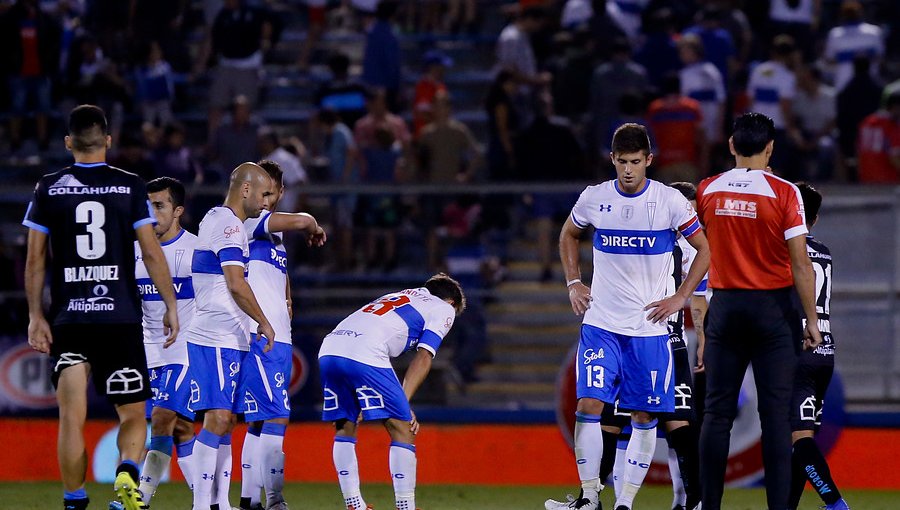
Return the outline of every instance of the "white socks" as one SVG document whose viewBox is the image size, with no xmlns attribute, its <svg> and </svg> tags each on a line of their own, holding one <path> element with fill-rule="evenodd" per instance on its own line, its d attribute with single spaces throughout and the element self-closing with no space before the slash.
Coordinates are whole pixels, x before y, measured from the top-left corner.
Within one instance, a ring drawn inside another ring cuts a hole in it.
<svg viewBox="0 0 900 510">
<path fill-rule="evenodd" d="M 596 500 L 596 495 L 600 489 L 599 471 L 603 452 L 603 439 L 599 415 L 592 415 L 584 413 L 576 413 L 576 418 L 574 438 L 575 444 L 574 448 L 578 473 L 581 481 L 581 485 L 584 490 L 584 496 L 592 500 Z"/>
<path fill-rule="evenodd" d="M 218 451 L 216 463 L 216 474 L 215 481 L 216 493 L 213 501 L 219 504 L 220 510 L 231 509 L 229 498 L 230 483 L 233 465 L 231 439 L 231 435 L 227 434 L 222 437 Z"/>
<path fill-rule="evenodd" d="M 218 452 L 221 437 L 203 428 L 198 435 L 193 448 L 194 485 L 193 500 L 193 510 L 207 510 L 213 501 L 211 497 L 213 483 L 216 477 Z"/>
<path fill-rule="evenodd" d="M 617 498 L 621 494 L 624 478 L 624 474 L 626 462 L 626 451 L 627 443 L 621 442 L 617 446 L 614 466 L 613 471 L 613 477 L 614 491 Z"/>
<path fill-rule="evenodd" d="M 266 506 L 270 507 L 284 501 L 283 493 L 284 481 L 284 470 L 285 456 L 283 450 L 283 443 L 287 425 L 272 423 L 264 423 L 262 427 L 259 442 L 259 454 L 257 458 L 261 460 L 262 476 L 266 493 Z"/>
<path fill-rule="evenodd" d="M 392 441 L 390 447 L 389 462 L 395 494 L 395 504 L 397 510 L 416 510 L 415 502 L 416 470 L 417 461 L 415 451 L 415 446 L 411 444 Z"/>
<path fill-rule="evenodd" d="M 672 479 L 673 491 L 673 501 L 672 506 L 673 508 L 679 505 L 683 507 L 686 505 L 686 493 L 677 458 L 677 454 L 673 448 L 668 448 L 668 463 L 670 475 Z"/>
<path fill-rule="evenodd" d="M 148 504 L 155 493 L 162 478 L 171 461 L 171 455 L 174 441 L 172 436 L 155 436 L 150 438 L 150 444 L 141 473 L 139 489 L 143 496 L 143 501 Z"/>
<path fill-rule="evenodd" d="M 643 424 L 632 421 L 632 435 L 626 450 L 626 464 L 621 492 L 617 497 L 614 507 L 624 506 L 632 508 L 634 498 L 641 486 L 651 463 L 656 444 L 656 430 L 657 420 L 653 419 L 650 423 Z"/>
<path fill-rule="evenodd" d="M 184 443 L 176 445 L 177 461 L 178 465 L 181 470 L 189 489 L 193 491 L 194 485 L 194 475 L 195 471 L 193 465 L 194 458 L 192 454 L 194 445 L 196 438 L 192 438 L 192 439 Z"/>
<path fill-rule="evenodd" d="M 357 457 L 355 451 L 356 439 L 344 436 L 336 436 L 334 440 L 333 453 L 333 459 L 342 493 L 348 510 L 352 507 L 355 510 L 365 510 L 366 506 L 360 492 L 360 482 Z"/>
<path fill-rule="evenodd" d="M 259 444 L 261 429 L 250 427 L 247 432 L 242 449 L 241 456 L 242 473 L 241 500 L 249 500 L 250 506 L 252 506 L 260 503 L 263 482 L 260 473 L 261 473 L 259 457 Z"/>
</svg>

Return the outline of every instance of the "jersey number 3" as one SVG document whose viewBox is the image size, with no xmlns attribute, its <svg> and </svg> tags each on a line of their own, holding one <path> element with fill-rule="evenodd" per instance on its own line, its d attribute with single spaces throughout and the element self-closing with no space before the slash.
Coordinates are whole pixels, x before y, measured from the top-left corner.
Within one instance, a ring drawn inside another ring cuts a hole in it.
<svg viewBox="0 0 900 510">
<path fill-rule="evenodd" d="M 106 251 L 106 238 L 105 233 L 102 229 L 105 223 L 105 208 L 102 203 L 94 201 L 87 201 L 79 204 L 75 210 L 75 217 L 76 223 L 85 224 L 86 234 L 76 235 L 76 249 L 79 256 L 84 259 L 89 260 L 97 259 L 103 256 Z"/>
<path fill-rule="evenodd" d="M 406 296 L 394 296 L 387 298 L 383 298 L 371 303 L 361 310 L 365 313 L 371 313 L 378 316 L 382 316 L 397 308 L 401 307 L 410 303 L 410 299 Z"/>
</svg>

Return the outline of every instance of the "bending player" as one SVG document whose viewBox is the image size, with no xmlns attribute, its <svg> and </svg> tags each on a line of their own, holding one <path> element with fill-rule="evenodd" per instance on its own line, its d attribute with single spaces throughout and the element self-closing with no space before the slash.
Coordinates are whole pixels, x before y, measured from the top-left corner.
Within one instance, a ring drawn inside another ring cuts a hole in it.
<svg viewBox="0 0 900 510">
<path fill-rule="evenodd" d="M 192 388 L 191 408 L 195 411 L 206 411 L 202 429 L 193 446 L 194 493 L 193 510 L 205 510 L 215 505 L 221 510 L 231 509 L 228 499 L 232 462 L 231 435 L 235 411 L 239 412 L 235 397 L 241 365 L 249 348 L 248 316 L 257 322 L 257 338 L 266 340 L 264 352 L 272 350 L 276 335 L 245 278 L 245 264 L 249 257 L 248 240 L 243 223 L 248 218 L 258 217 L 273 198 L 272 180 L 265 171 L 254 163 L 243 163 L 232 172 L 227 196 L 223 206 L 212 207 L 201 222 L 192 262 L 192 276 L 195 293 L 196 315 L 183 337 L 187 342 Z M 216 496 L 212 496 L 214 480 L 216 484 Z"/>
<path fill-rule="evenodd" d="M 251 334 L 250 353 L 240 373 L 240 382 L 236 400 L 242 406 L 245 419 L 249 425 L 241 454 L 242 472 L 241 509 L 259 508 L 261 487 L 266 489 L 266 509 L 287 510 L 283 494 L 285 457 L 282 446 L 290 415 L 290 405 L 287 387 L 290 380 L 293 358 L 290 299 L 287 271 L 287 255 L 281 237 L 278 233 L 291 231 L 306 232 L 308 246 L 322 247 L 326 240 L 326 234 L 310 214 L 275 212 L 284 193 L 283 172 L 277 162 L 265 160 L 258 163 L 272 179 L 274 198 L 259 217 L 245 220 L 244 225 L 249 238 L 250 259 L 248 263 L 248 281 L 266 317 L 271 321 L 277 339 L 271 352 L 264 352 L 255 334 Z M 256 326 L 251 320 L 250 331 Z"/>
<path fill-rule="evenodd" d="M 357 459 L 355 449 L 358 419 L 381 421 L 391 438 L 389 460 L 397 510 L 415 510 L 416 456 L 414 440 L 420 426 L 410 408 L 409 401 L 430 371 L 432 360 L 455 320 L 465 309 L 465 297 L 457 281 L 441 273 L 430 278 L 423 287 L 385 295 L 361 308 L 343 320 L 324 340 L 319 353 L 319 364 L 324 394 L 323 421 L 334 422 L 336 432 L 333 448 L 333 459 L 347 510 L 363 510 L 368 508 L 361 494 Z M 392 368 L 390 359 L 415 349 L 415 356 L 405 375 L 402 386 Z"/>
</svg>

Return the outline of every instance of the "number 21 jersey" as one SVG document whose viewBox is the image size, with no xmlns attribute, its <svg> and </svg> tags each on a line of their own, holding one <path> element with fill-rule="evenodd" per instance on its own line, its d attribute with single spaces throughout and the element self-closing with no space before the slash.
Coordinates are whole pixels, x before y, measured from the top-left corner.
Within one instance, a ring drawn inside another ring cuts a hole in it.
<svg viewBox="0 0 900 510">
<path fill-rule="evenodd" d="M 136 175 L 101 163 L 77 164 L 42 177 L 37 184 L 23 224 L 32 229 L 48 235 L 52 261 L 48 270 L 52 299 L 49 318 L 53 324 L 116 323 L 141 323 L 141 306 L 134 273 L 136 229 L 144 225 L 155 223 L 143 181 Z"/>
</svg>

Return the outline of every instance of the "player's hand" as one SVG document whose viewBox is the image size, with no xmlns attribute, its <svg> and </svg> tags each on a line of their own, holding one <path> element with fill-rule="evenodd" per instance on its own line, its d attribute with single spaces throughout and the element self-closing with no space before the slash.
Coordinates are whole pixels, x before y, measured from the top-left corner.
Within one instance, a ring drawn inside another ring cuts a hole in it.
<svg viewBox="0 0 900 510">
<path fill-rule="evenodd" d="M 685 299 L 676 294 L 663 299 L 649 304 L 643 310 L 652 312 L 646 318 L 655 324 L 663 321 L 670 316 L 679 311 L 685 306 Z"/>
<path fill-rule="evenodd" d="M 177 308 L 167 308 L 166 312 L 163 318 L 163 332 L 166 337 L 163 347 L 167 348 L 175 342 L 180 329 L 179 320 L 177 313 Z"/>
<path fill-rule="evenodd" d="M 694 368 L 694 373 L 700 373 L 705 372 L 705 367 L 703 359 L 705 347 L 705 342 L 700 342 L 697 348 L 697 359 L 696 364 Z"/>
<path fill-rule="evenodd" d="M 286 303 L 287 311 L 289 315 L 289 319 L 291 320 L 293 319 L 293 315 L 292 300 L 287 298 Z"/>
<path fill-rule="evenodd" d="M 267 353 L 267 352 L 271 351 L 274 345 L 275 333 L 273 329 L 270 324 L 266 323 L 267 324 L 259 324 L 257 332 L 258 338 L 265 337 L 267 341 L 265 346 L 263 348 L 263 352 Z"/>
<path fill-rule="evenodd" d="M 419 423 L 415 414 L 413 411 L 410 411 L 412 417 L 409 423 L 410 423 L 410 431 L 411 431 L 413 435 L 417 435 L 418 432 L 420 427 Z"/>
<path fill-rule="evenodd" d="M 589 308 L 592 299 L 590 293 L 590 288 L 581 282 L 571 284 L 568 289 L 569 297 L 574 313 L 579 316 L 584 315 Z"/>
<path fill-rule="evenodd" d="M 326 234 L 324 230 L 321 226 L 317 226 L 315 232 L 308 235 L 307 238 L 307 243 L 309 247 L 319 247 L 323 246 L 326 242 L 327 238 Z"/>
<path fill-rule="evenodd" d="M 53 341 L 50 326 L 44 317 L 40 317 L 31 319 L 28 326 L 28 343 L 33 349 L 39 352 L 46 353 L 50 353 L 50 347 Z"/>
<path fill-rule="evenodd" d="M 807 321 L 806 327 L 804 333 L 804 349 L 808 349 L 810 350 L 814 349 L 822 343 L 822 336 L 820 330 L 819 332 L 817 321 Z"/>
</svg>

